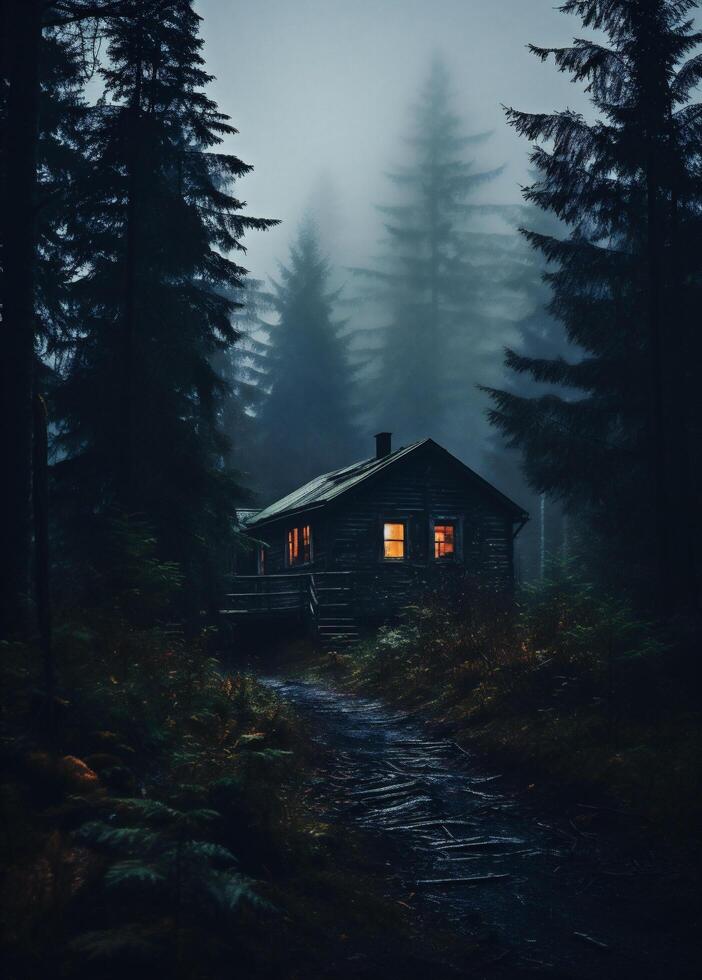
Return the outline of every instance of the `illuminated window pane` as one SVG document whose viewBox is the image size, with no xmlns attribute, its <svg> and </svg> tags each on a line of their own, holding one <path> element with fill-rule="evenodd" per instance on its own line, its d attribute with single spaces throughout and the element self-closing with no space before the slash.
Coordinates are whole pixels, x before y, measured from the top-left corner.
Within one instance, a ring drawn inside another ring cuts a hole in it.
<svg viewBox="0 0 702 980">
<path fill-rule="evenodd" d="M 404 558 L 404 541 L 384 541 L 384 558 L 399 559 Z"/>
<path fill-rule="evenodd" d="M 434 526 L 434 555 L 435 559 L 449 558 L 454 556 L 455 552 L 455 524 L 438 524 Z"/>
<path fill-rule="evenodd" d="M 404 523 L 384 523 L 384 558 L 389 559 L 401 559 L 405 557 L 405 527 Z"/>
<path fill-rule="evenodd" d="M 311 561 L 311 526 L 305 525 L 306 526 L 292 528 L 287 531 L 287 562 L 288 566 L 303 564 Z"/>
<path fill-rule="evenodd" d="M 291 565 L 295 563 L 299 560 L 299 532 L 298 528 L 293 528 L 288 531 L 288 564 Z"/>
</svg>

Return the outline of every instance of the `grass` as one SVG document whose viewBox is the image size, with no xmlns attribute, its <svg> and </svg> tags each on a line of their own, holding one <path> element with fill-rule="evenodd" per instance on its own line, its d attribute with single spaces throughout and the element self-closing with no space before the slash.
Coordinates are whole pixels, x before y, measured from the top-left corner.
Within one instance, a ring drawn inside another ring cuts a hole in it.
<svg viewBox="0 0 702 980">
<path fill-rule="evenodd" d="M 696 703 L 696 662 L 674 631 L 663 632 L 636 615 L 628 602 L 607 596 L 581 580 L 567 567 L 555 567 L 543 585 L 521 593 L 516 608 L 472 587 L 451 596 L 433 595 L 407 612 L 403 622 L 383 629 L 350 652 L 324 655 L 321 668 L 357 688 L 417 710 L 453 733 L 459 742 L 475 745 L 507 766 L 529 774 L 530 784 L 556 784 L 561 795 L 592 799 L 630 811 L 639 823 L 673 839 L 686 840 L 699 835 L 702 815 L 702 725 Z"/>
</svg>

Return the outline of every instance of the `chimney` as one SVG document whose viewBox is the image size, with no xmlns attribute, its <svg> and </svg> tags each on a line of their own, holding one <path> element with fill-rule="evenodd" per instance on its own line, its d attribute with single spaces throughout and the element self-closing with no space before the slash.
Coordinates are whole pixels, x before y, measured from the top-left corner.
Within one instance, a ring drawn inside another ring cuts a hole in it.
<svg viewBox="0 0 702 980">
<path fill-rule="evenodd" d="M 381 459 L 390 455 L 392 450 L 391 448 L 392 434 L 389 432 L 381 432 L 375 435 L 376 445 L 376 458 Z"/>
</svg>

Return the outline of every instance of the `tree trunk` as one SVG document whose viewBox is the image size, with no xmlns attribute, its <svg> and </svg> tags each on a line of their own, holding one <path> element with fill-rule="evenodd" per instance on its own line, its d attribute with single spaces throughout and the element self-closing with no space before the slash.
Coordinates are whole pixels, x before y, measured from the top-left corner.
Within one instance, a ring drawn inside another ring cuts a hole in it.
<svg viewBox="0 0 702 980">
<path fill-rule="evenodd" d="M 647 179 L 647 306 L 649 346 L 650 392 L 650 452 L 653 493 L 657 600 L 663 612 L 668 614 L 671 605 L 670 586 L 668 578 L 670 559 L 667 529 L 668 503 L 664 433 L 663 378 L 660 305 L 660 279 L 661 267 L 659 251 L 658 202 L 659 191 L 653 173 L 653 166 L 649 163 Z"/>
<path fill-rule="evenodd" d="M 544 493 L 540 494 L 539 510 L 540 517 L 539 522 L 539 580 L 543 582 L 545 577 L 546 557 L 546 542 L 545 519 L 545 505 L 546 497 Z"/>
<path fill-rule="evenodd" d="M 128 145 L 128 181 L 126 215 L 125 271 L 122 332 L 122 375 L 120 417 L 120 432 L 121 436 L 119 485 L 121 505 L 131 512 L 135 505 L 134 483 L 135 463 L 135 399 L 136 395 L 135 378 L 135 345 L 137 312 L 138 270 L 137 259 L 138 237 L 139 146 L 140 130 L 140 85 L 138 81 L 134 104 L 129 108 Z M 138 75 L 140 80 L 141 68 L 139 64 Z"/>
<path fill-rule="evenodd" d="M 671 397 L 671 441 L 675 467 L 672 473 L 672 482 L 675 492 L 672 510 L 680 516 L 685 532 L 676 539 L 675 561 L 678 572 L 680 606 L 686 614 L 700 615 L 700 588 L 697 550 L 699 538 L 699 525 L 697 495 L 691 456 L 693 441 L 691 421 L 693 414 L 690 397 L 695 388 L 694 374 L 696 367 L 692 338 L 698 325 L 691 319 L 686 296 L 687 284 L 686 257 L 681 253 L 679 231 L 679 207 L 677 187 L 671 193 L 670 218 L 670 243 L 666 277 L 669 283 L 670 295 L 665 305 L 670 323 L 671 361 L 671 382 L 669 386 Z"/>
<path fill-rule="evenodd" d="M 33 481 L 33 500 L 35 547 L 35 591 L 37 615 L 44 670 L 45 694 L 52 713 L 56 681 L 52 642 L 50 593 L 49 534 L 48 475 L 48 442 L 46 405 L 41 395 L 35 395 L 34 402 Z"/>
<path fill-rule="evenodd" d="M 5 166 L 2 200 L 3 226 L 2 318 L 0 340 L 0 423 L 3 427 L 0 449 L 3 461 L 2 496 L 0 505 L 0 636 L 26 633 L 29 621 L 29 607 L 31 556 L 32 393 L 34 349 L 34 279 L 36 244 L 35 240 L 41 11 L 41 0 L 4 0 L 4 26 L 3 74 L 6 81 L 6 121 L 3 151 Z"/>
<path fill-rule="evenodd" d="M 137 388 L 135 379 L 139 289 L 139 227 L 142 151 L 141 143 L 142 135 L 143 41 L 143 22 L 139 6 L 131 7 L 136 46 L 135 55 L 135 85 L 128 109 L 126 137 L 127 189 L 124 270 L 124 287 L 122 321 L 122 368 L 120 410 L 120 443 L 118 485 L 121 505 L 129 512 L 136 510 L 135 477 L 137 468 L 135 439 L 137 410 L 136 406 Z"/>
</svg>

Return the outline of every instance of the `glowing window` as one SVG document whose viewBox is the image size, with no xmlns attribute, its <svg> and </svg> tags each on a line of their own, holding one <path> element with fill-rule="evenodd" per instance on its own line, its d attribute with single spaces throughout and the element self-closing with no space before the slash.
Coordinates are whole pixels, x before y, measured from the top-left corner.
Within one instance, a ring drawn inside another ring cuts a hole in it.
<svg viewBox="0 0 702 980">
<path fill-rule="evenodd" d="M 298 528 L 293 528 L 288 530 L 287 539 L 287 553 L 288 565 L 293 565 L 299 562 L 299 533 Z"/>
<path fill-rule="evenodd" d="M 434 558 L 438 560 L 443 559 L 452 559 L 455 555 L 455 544 L 456 536 L 454 523 L 434 524 Z"/>
<path fill-rule="evenodd" d="M 386 522 L 384 526 L 383 538 L 384 550 L 383 555 L 385 559 L 401 559 L 405 558 L 405 523 L 394 523 Z"/>
<path fill-rule="evenodd" d="M 258 575 L 265 575 L 265 548 L 261 545 L 258 550 Z"/>
<path fill-rule="evenodd" d="M 310 563 L 312 559 L 311 528 L 308 524 L 304 526 L 292 528 L 287 531 L 287 565 L 292 566 L 298 564 Z"/>
</svg>

